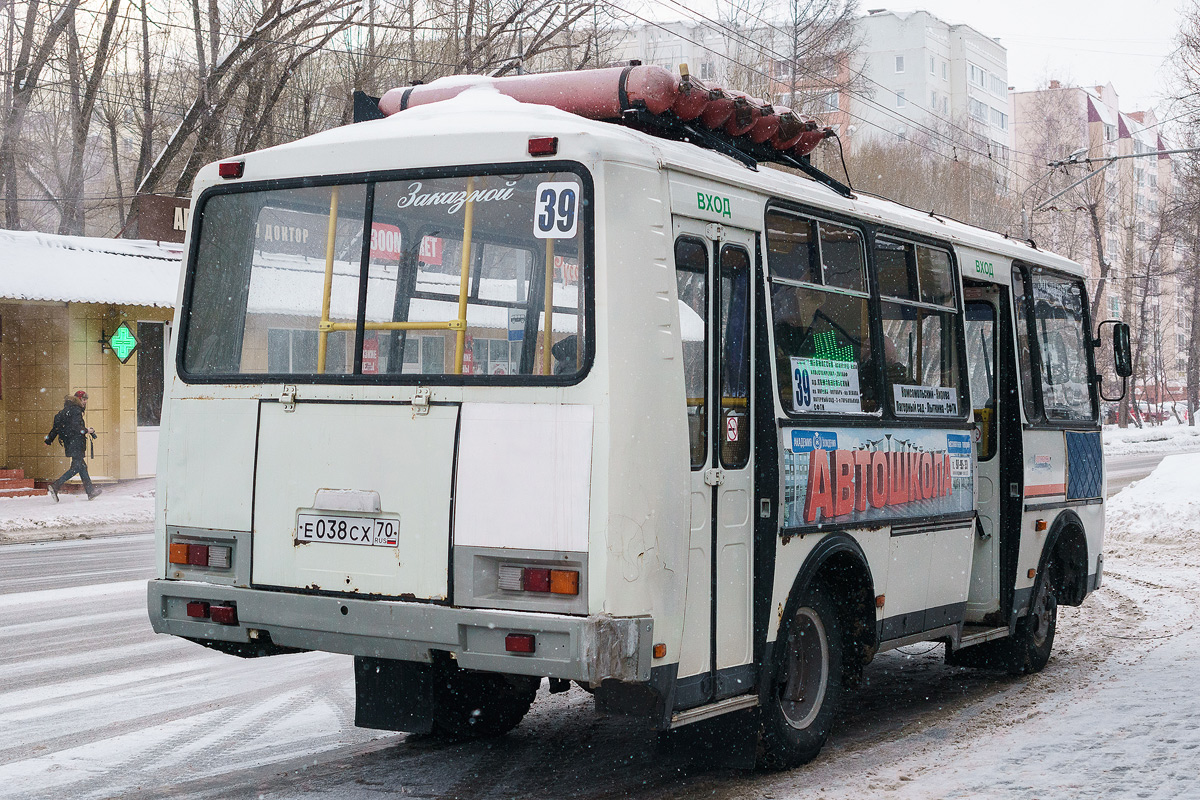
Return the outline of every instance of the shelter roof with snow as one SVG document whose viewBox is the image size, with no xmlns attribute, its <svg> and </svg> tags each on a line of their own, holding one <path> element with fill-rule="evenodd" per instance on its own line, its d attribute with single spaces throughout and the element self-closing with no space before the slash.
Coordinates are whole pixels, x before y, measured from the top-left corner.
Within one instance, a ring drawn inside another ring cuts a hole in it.
<svg viewBox="0 0 1200 800">
<path fill-rule="evenodd" d="M 176 303 L 183 252 L 183 245 L 149 241 L 70 236 L 0 229 L 0 300 L 20 300 L 133 305 L 170 308 Z"/>
</svg>

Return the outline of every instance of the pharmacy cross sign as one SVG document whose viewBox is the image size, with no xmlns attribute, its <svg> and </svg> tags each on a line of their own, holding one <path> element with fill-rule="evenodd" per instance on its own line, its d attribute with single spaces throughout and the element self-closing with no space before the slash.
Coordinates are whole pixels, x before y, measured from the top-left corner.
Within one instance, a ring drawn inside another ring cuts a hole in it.
<svg viewBox="0 0 1200 800">
<path fill-rule="evenodd" d="M 110 340 L 109 345 L 122 364 L 126 364 L 138 346 L 138 341 L 126 324 L 122 323 L 113 334 Z"/>
</svg>

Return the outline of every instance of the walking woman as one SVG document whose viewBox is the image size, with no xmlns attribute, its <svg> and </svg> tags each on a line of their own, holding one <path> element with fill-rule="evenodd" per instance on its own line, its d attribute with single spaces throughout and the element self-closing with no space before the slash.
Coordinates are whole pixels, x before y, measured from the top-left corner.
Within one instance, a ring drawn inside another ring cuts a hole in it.
<svg viewBox="0 0 1200 800">
<path fill-rule="evenodd" d="M 56 503 L 59 499 L 58 491 L 68 480 L 77 474 L 81 477 L 89 501 L 103 492 L 100 488 L 93 487 L 84 458 L 86 449 L 86 436 L 90 435 L 94 439 L 96 435 L 94 429 L 86 426 L 83 415 L 89 397 L 85 391 L 80 390 L 71 395 L 66 396 L 63 409 L 55 415 L 52 429 L 45 439 L 45 444 L 50 445 L 56 437 L 63 443 L 66 456 L 72 459 L 70 468 L 47 488 Z"/>
</svg>

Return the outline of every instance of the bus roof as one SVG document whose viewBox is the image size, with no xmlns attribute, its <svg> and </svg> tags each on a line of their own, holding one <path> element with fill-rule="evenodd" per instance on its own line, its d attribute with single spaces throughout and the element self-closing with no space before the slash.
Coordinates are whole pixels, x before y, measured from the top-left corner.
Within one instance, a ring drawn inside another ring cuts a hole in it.
<svg viewBox="0 0 1200 800">
<path fill-rule="evenodd" d="M 486 84 L 469 88 L 450 100 L 418 106 L 382 119 L 339 127 L 244 156 L 246 181 L 343 174 L 528 159 L 526 142 L 530 135 L 560 137 L 559 157 L 587 162 L 602 158 L 672 169 L 774 197 L 882 223 L 1009 258 L 1051 267 L 1079 276 L 1087 275 L 1083 266 L 1026 242 L 945 217 L 858 192 L 850 199 L 811 179 L 765 166 L 753 171 L 728 156 L 688 143 L 667 140 L 617 124 L 591 120 L 548 106 L 525 104 L 502 95 Z M 227 182 L 218 177 L 216 164 L 209 164 L 197 175 L 196 190 Z M 420 140 L 419 146 L 395 147 L 398 139 Z"/>
</svg>

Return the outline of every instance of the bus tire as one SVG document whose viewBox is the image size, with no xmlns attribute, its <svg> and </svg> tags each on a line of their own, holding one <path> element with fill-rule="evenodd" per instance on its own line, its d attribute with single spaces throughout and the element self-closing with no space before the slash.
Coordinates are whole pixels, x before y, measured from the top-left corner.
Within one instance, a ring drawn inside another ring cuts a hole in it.
<svg viewBox="0 0 1200 800">
<path fill-rule="evenodd" d="M 1014 675 L 1037 673 L 1047 664 L 1052 650 L 1057 618 L 1057 596 L 1051 581 L 1043 580 L 1038 588 L 1029 614 L 1018 619 L 1012 636 L 953 651 L 947 648 L 945 661 L 948 665 L 986 669 L 1004 670 Z"/>
<path fill-rule="evenodd" d="M 464 670 L 451 663 L 438 670 L 433 687 L 433 732 L 450 739 L 461 740 L 498 737 L 515 728 L 521 721 L 531 706 L 540 683 L 540 678 Z"/>
<path fill-rule="evenodd" d="M 1009 669 L 1012 674 L 1033 674 L 1044 668 L 1050 657 L 1056 630 L 1057 614 L 1057 597 L 1052 580 L 1042 579 L 1037 589 L 1031 605 L 1030 613 L 1018 620 L 1012 641 L 1013 651 Z"/>
<path fill-rule="evenodd" d="M 810 586 L 781 633 L 778 641 L 784 649 L 775 660 L 765 684 L 758 766 L 765 769 L 785 769 L 801 765 L 815 758 L 829 736 L 842 694 L 843 627 L 833 602 L 823 586 Z"/>
</svg>

